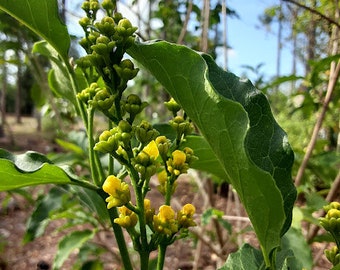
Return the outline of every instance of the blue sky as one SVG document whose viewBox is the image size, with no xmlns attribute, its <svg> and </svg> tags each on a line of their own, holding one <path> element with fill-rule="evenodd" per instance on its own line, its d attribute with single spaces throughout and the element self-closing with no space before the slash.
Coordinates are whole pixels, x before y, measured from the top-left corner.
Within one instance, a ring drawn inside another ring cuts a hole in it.
<svg viewBox="0 0 340 270">
<path fill-rule="evenodd" d="M 240 77 L 244 71 L 243 65 L 248 65 L 254 67 L 261 63 L 264 63 L 260 70 L 267 75 L 265 77 L 271 77 L 276 75 L 277 43 L 277 39 L 276 35 L 277 31 L 277 25 L 273 25 L 272 32 L 268 32 L 261 24 L 258 18 L 267 7 L 278 4 L 279 0 L 228 0 L 227 3 L 231 9 L 235 9 L 240 18 L 229 18 L 227 22 L 228 34 L 228 44 L 232 48 L 228 53 L 228 69 Z M 281 75 L 287 75 L 291 73 L 292 60 L 292 56 L 289 46 L 288 48 L 284 46 L 282 51 L 281 66 Z"/>
<path fill-rule="evenodd" d="M 263 65 L 260 70 L 267 79 L 276 75 L 277 41 L 276 32 L 277 34 L 277 25 L 274 24 L 271 32 L 266 31 L 265 27 L 261 26 L 258 16 L 263 13 L 266 8 L 279 3 L 279 0 L 226 0 L 228 7 L 235 10 L 238 14 L 240 18 L 228 18 L 227 22 L 228 36 L 228 43 L 231 48 L 228 52 L 228 69 L 240 77 L 247 71 L 246 75 L 251 79 L 256 79 L 253 74 L 242 66 L 246 65 L 254 67 L 262 63 Z M 284 46 L 282 51 L 281 66 L 281 75 L 288 75 L 291 73 L 292 59 L 292 55 L 289 47 Z M 73 34 L 81 33 L 82 31 L 77 22 L 79 18 L 71 16 L 70 20 L 73 21 L 69 25 L 69 31 Z M 134 17 L 128 9 L 121 5 L 120 11 L 134 23 Z M 74 6 L 78 1 L 69 1 L 70 9 L 74 11 Z M 78 10 L 74 13 L 83 16 L 82 10 Z M 222 66 L 221 58 L 216 61 Z"/>
</svg>

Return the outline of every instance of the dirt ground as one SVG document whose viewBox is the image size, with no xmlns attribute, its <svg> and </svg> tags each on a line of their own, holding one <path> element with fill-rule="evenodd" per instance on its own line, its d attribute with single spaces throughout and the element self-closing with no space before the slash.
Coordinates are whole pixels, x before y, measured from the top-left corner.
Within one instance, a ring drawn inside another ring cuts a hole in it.
<svg viewBox="0 0 340 270">
<path fill-rule="evenodd" d="M 223 211 L 228 221 L 233 225 L 233 232 L 230 236 L 226 230 L 212 222 L 206 226 L 197 226 L 192 232 L 195 237 L 190 237 L 184 240 L 180 240 L 168 248 L 165 266 L 165 270 L 172 270 L 179 269 L 186 270 L 197 269 L 208 270 L 217 269 L 226 258 L 230 252 L 234 252 L 241 243 L 247 242 L 257 247 L 257 242 L 253 232 L 249 230 L 250 224 L 243 209 L 238 200 L 230 190 L 225 197 L 211 191 L 211 185 L 194 180 L 199 176 L 193 171 L 190 175 L 179 180 L 179 185 L 176 192 L 173 207 L 177 209 L 186 203 L 193 203 L 197 209 L 196 223 L 200 224 L 200 214 L 210 205 Z M 0 270 L 20 270 L 51 269 L 59 240 L 68 232 L 58 232 L 57 229 L 63 224 L 62 220 L 53 221 L 48 227 L 43 236 L 23 246 L 22 241 L 25 230 L 25 225 L 33 209 L 33 205 L 19 195 L 12 196 L 7 204 L 7 193 L 3 192 L 0 195 Z M 11 117 L 9 121 L 12 138 L 0 139 L 0 147 L 13 151 L 22 152 L 26 150 L 33 150 L 44 153 L 57 149 L 56 145 L 42 134 L 35 131 L 35 121 L 31 118 L 23 118 L 22 125 L 16 125 Z M 107 254 L 102 257 L 105 263 L 105 269 L 121 269 L 115 256 Z M 103 231 L 95 240 L 99 243 L 109 243 L 114 242 L 112 234 Z M 325 270 L 331 268 L 323 255 L 318 258 L 318 265 L 312 269 L 316 270 Z M 77 255 L 77 250 L 65 263 L 62 269 L 71 270 Z M 160 203 L 162 199 L 158 191 L 150 191 L 150 197 L 153 204 Z M 324 244 L 314 244 L 313 249 L 313 256 L 319 256 Z M 34 187 L 29 189 L 34 194 L 43 189 L 48 190 L 48 187 Z M 112 252 L 117 254 L 115 245 Z M 151 185 L 155 187 L 156 183 L 152 181 Z M 204 188 L 206 192 L 199 192 Z M 241 234 L 237 234 L 241 231 L 245 231 Z"/>
</svg>

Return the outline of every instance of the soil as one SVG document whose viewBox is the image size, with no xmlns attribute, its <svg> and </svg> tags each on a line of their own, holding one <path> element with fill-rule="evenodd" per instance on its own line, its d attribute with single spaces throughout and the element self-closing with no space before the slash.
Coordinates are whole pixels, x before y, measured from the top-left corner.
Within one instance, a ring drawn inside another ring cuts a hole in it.
<svg viewBox="0 0 340 270">
<path fill-rule="evenodd" d="M 210 270 L 219 268 L 227 257 L 229 253 L 237 250 L 238 246 L 245 242 L 258 247 L 255 235 L 250 229 L 250 223 L 235 194 L 230 190 L 224 189 L 216 191 L 209 182 L 202 183 L 199 176 L 195 171 L 186 176 L 181 178 L 173 200 L 173 208 L 177 210 L 186 203 L 193 203 L 197 209 L 196 221 L 198 225 L 192 231 L 191 237 L 176 241 L 174 245 L 170 246 L 167 251 L 167 256 L 164 270 L 171 270 L 180 269 L 184 270 L 199 269 Z M 20 270 L 51 269 L 59 240 L 71 230 L 57 231 L 63 224 L 64 220 L 57 220 L 50 223 L 42 236 L 24 245 L 22 241 L 26 229 L 25 225 L 34 208 L 33 204 L 18 194 L 10 194 L 3 191 L 0 195 L 0 270 Z M 33 118 L 23 117 L 21 125 L 15 124 L 14 117 L 8 118 L 11 135 L 0 139 L 0 147 L 11 151 L 22 152 L 29 150 L 45 153 L 59 148 L 50 140 L 43 133 L 35 131 L 36 122 Z M 228 222 L 232 224 L 232 234 L 228 234 L 226 230 L 213 221 L 204 226 L 201 224 L 200 217 L 202 213 L 210 205 L 224 212 Z M 105 254 L 101 257 L 107 270 L 112 269 L 121 269 L 119 262 L 119 253 L 114 245 L 111 254 Z M 103 231 L 93 241 L 103 245 L 114 242 L 111 232 Z M 163 201 L 160 193 L 153 188 L 149 195 L 153 205 L 157 207 Z M 330 265 L 322 254 L 313 270 L 323 270 L 330 269 Z M 64 264 L 62 269 L 71 270 L 78 255 L 76 250 Z M 36 194 L 48 191 L 49 186 L 41 187 L 29 187 L 32 198 L 36 200 Z M 312 247 L 314 257 L 319 256 L 325 247 L 323 243 L 316 243 Z M 131 249 L 132 258 L 136 258 L 135 253 Z M 153 179 L 150 184 L 155 187 L 156 183 Z M 156 252 L 151 255 L 156 257 Z M 7 126 L 7 135 L 9 130 Z"/>
</svg>

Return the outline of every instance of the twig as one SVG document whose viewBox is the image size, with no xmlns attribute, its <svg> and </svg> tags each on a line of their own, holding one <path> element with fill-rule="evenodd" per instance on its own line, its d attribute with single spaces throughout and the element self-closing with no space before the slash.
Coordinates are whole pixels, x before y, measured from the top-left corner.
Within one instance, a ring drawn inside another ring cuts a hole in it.
<svg viewBox="0 0 340 270">
<path fill-rule="evenodd" d="M 339 60 L 335 68 L 336 69 L 331 69 L 331 72 L 328 84 L 326 95 L 320 114 L 314 127 L 310 142 L 309 143 L 307 147 L 306 153 L 297 173 L 295 180 L 296 187 L 297 185 L 298 187 L 301 183 L 303 175 L 307 166 L 309 160 L 311 156 L 316 143 L 319 131 L 322 125 L 322 123 L 325 117 L 326 112 L 328 108 L 329 103 L 331 100 L 332 94 L 335 88 L 336 83 L 339 76 L 340 70 L 340 62 Z"/>
<path fill-rule="evenodd" d="M 188 5 L 185 20 L 179 36 L 177 42 L 177 44 L 183 44 L 184 38 L 187 32 L 187 29 L 188 23 L 190 19 L 190 13 L 191 15 L 193 5 L 192 0 L 189 0 L 187 1 Z"/>
<path fill-rule="evenodd" d="M 335 25 L 339 28 L 340 28 L 340 24 L 331 18 L 323 14 L 317 10 L 302 4 L 297 2 L 294 0 L 283 0 L 284 2 L 288 2 L 294 4 L 311 12 L 318 15 L 322 18 Z"/>
</svg>

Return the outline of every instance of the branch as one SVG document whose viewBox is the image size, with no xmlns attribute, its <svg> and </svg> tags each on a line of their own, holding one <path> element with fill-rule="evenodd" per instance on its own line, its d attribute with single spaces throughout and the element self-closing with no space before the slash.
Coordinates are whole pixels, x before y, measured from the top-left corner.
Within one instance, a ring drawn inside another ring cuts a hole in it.
<svg viewBox="0 0 340 270">
<path fill-rule="evenodd" d="M 325 98 L 320 114 L 314 127 L 311 139 L 307 147 L 306 153 L 299 169 L 296 176 L 295 181 L 295 185 L 298 186 L 301 184 L 302 178 L 306 168 L 309 160 L 311 156 L 317 140 L 319 131 L 322 125 L 322 123 L 325 117 L 326 112 L 328 108 L 329 102 L 331 101 L 331 97 L 336 85 L 337 80 L 339 76 L 340 70 L 340 62 L 339 60 L 333 73 L 331 68 L 331 72 L 327 89 L 326 97 Z"/>
<path fill-rule="evenodd" d="M 332 24 L 336 25 L 339 29 L 340 28 L 340 24 L 338 22 L 327 16 L 318 11 L 317 10 L 307 6 L 299 3 L 294 0 L 283 0 L 284 2 L 288 2 L 294 4 L 311 12 L 318 15 L 322 18 L 326 20 Z"/>
<path fill-rule="evenodd" d="M 187 28 L 189 20 L 190 20 L 190 15 L 192 11 L 193 5 L 193 4 L 192 0 L 188 0 L 188 5 L 185 20 L 182 27 L 181 32 L 178 38 L 177 43 L 178 44 L 183 44 L 184 39 L 187 32 Z"/>
</svg>

